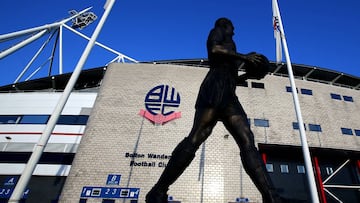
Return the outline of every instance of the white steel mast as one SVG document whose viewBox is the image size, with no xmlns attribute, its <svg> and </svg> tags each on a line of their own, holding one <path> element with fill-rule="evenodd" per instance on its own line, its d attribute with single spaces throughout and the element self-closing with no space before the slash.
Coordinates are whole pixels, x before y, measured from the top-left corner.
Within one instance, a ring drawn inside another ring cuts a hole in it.
<svg viewBox="0 0 360 203">
<path fill-rule="evenodd" d="M 66 103 L 77 80 L 80 74 L 82 68 L 91 50 L 94 45 L 97 38 L 108 15 L 111 10 L 115 0 L 107 0 L 104 7 L 105 11 L 92 36 L 88 43 L 75 68 L 65 88 L 63 93 L 60 98 L 46 126 L 44 131 L 35 147 L 35 148 L 12 194 L 8 202 L 18 202 L 20 201 L 27 186 L 31 177 L 47 143 L 53 130 L 60 115 Z"/>
<path fill-rule="evenodd" d="M 281 18 L 277 0 L 272 0 L 273 12 L 274 22 L 279 24 L 273 26 L 278 26 L 279 32 L 280 30 L 281 41 L 284 48 L 284 52 L 288 71 L 289 78 L 291 86 L 294 104 L 297 118 L 299 127 L 302 147 L 306 171 L 309 187 L 312 203 L 318 203 L 319 201 L 315 179 L 308 145 L 305 131 L 304 124 L 302 116 L 298 97 L 297 90 L 294 78 L 291 62 L 288 49 L 284 31 Z"/>
</svg>

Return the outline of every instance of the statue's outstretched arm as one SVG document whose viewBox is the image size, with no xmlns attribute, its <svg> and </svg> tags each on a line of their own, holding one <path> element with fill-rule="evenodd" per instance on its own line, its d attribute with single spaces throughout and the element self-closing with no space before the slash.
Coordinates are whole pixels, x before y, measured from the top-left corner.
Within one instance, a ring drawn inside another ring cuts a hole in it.
<svg viewBox="0 0 360 203">
<path fill-rule="evenodd" d="M 247 54 L 242 54 L 225 48 L 224 46 L 220 45 L 214 45 L 211 50 L 212 54 L 217 55 L 222 55 L 225 57 L 230 57 L 234 59 L 235 60 L 240 60 L 245 62 L 246 63 L 259 63 L 263 60 L 262 59 L 259 55 L 261 55 L 255 52 L 251 52 Z"/>
</svg>

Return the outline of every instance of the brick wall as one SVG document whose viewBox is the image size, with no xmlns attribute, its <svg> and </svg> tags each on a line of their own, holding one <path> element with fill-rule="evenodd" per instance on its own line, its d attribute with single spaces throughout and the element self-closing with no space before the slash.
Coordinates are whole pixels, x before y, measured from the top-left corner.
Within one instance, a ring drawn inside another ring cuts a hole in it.
<svg viewBox="0 0 360 203">
<path fill-rule="evenodd" d="M 148 153 L 170 155 L 175 146 L 188 134 L 191 128 L 194 114 L 194 106 L 199 86 L 208 70 L 204 68 L 171 65 L 149 64 L 111 64 L 107 71 L 93 110 L 89 120 L 87 129 L 80 145 L 62 193 L 60 202 L 78 202 L 83 186 L 90 186 L 106 187 L 106 179 L 109 174 L 121 174 L 121 182 L 117 187 L 140 188 L 139 202 L 144 202 L 145 195 L 157 180 L 164 168 L 161 166 L 167 163 L 168 159 L 154 159 L 148 158 Z M 238 148 L 233 139 L 219 121 L 206 143 L 198 151 L 194 160 L 180 178 L 170 188 L 168 194 L 176 200 L 186 203 L 201 202 L 211 203 L 230 202 L 241 196 L 249 198 L 251 202 L 261 202 L 260 194 L 242 168 Z M 321 124 L 322 132 L 313 132 L 306 130 L 309 146 L 358 150 L 360 145 L 360 136 L 343 136 L 340 127 L 346 127 L 360 129 L 360 115 L 353 112 L 358 112 L 360 108 L 360 96 L 359 91 L 307 81 L 296 80 L 298 88 L 304 88 L 313 90 L 313 96 L 299 94 L 300 102 L 305 123 Z M 237 87 L 237 94 L 250 119 L 257 143 L 267 143 L 291 145 L 300 145 L 299 131 L 292 129 L 292 122 L 296 121 L 291 93 L 286 92 L 285 86 L 289 86 L 288 78 L 270 75 L 260 81 L 249 81 L 249 87 Z M 162 125 L 155 125 L 138 114 L 141 109 L 145 109 L 144 100 L 147 93 L 154 87 L 162 84 L 168 85 L 175 88 L 181 97 L 181 105 L 175 110 L 181 112 L 182 117 Z M 330 99 L 330 92 L 353 97 L 354 102 L 347 102 Z M 253 118 L 268 119 L 270 127 L 257 127 L 253 125 Z M 251 88 L 251 82 L 265 83 L 265 89 Z M 130 166 L 131 161 L 138 163 L 146 162 L 149 166 Z M 126 153 L 138 153 L 138 158 L 126 157 Z M 87 202 L 101 202 L 101 199 L 89 198 Z M 130 200 L 117 199 L 116 202 L 130 202 Z M 156 166 L 151 166 L 154 161 Z"/>
</svg>

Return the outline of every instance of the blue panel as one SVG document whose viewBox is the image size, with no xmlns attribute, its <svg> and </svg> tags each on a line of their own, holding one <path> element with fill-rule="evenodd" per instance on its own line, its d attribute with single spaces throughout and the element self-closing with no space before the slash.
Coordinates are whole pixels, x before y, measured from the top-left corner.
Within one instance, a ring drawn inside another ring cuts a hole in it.
<svg viewBox="0 0 360 203">
<path fill-rule="evenodd" d="M 299 130 L 299 126 L 298 122 L 294 122 L 292 123 L 293 129 L 298 130 Z M 306 131 L 306 125 L 304 122 L 304 128 Z"/>
<path fill-rule="evenodd" d="M 14 190 L 14 188 L 0 188 L 0 199 L 9 199 Z M 24 199 L 28 198 L 28 195 L 30 191 L 29 189 L 26 189 L 24 193 L 22 198 Z"/>
<path fill-rule="evenodd" d="M 312 90 L 308 89 L 301 89 L 301 93 L 307 95 L 313 95 Z"/>
<path fill-rule="evenodd" d="M 341 96 L 338 94 L 330 93 L 332 94 L 330 94 L 332 99 L 339 100 L 341 100 Z"/>
<path fill-rule="evenodd" d="M 290 86 L 286 86 L 286 91 L 288 92 L 292 92 L 292 87 Z M 298 88 L 296 88 L 297 94 L 298 92 Z"/>
<path fill-rule="evenodd" d="M 263 119 L 254 119 L 254 125 L 260 127 L 269 127 L 269 120 Z"/>
<path fill-rule="evenodd" d="M 348 128 L 341 128 L 342 134 L 347 135 L 353 135 L 352 129 Z"/>
<path fill-rule="evenodd" d="M 317 124 L 309 124 L 309 130 L 311 131 L 322 132 L 321 126 Z"/>
<path fill-rule="evenodd" d="M 16 116 L 15 114 L 15 116 L 7 115 L 1 115 L 0 118 L 0 124 L 15 124 L 20 116 Z"/>
<path fill-rule="evenodd" d="M 107 180 L 106 185 L 119 185 L 120 183 L 120 181 L 121 175 L 117 174 L 109 174 Z"/>
<path fill-rule="evenodd" d="M 132 188 L 106 187 L 102 187 L 84 186 L 80 197 L 83 198 L 127 198 L 138 199 L 140 191 L 140 189 L 138 188 Z"/>
<path fill-rule="evenodd" d="M 343 96 L 344 101 L 353 102 L 353 97 L 349 96 Z"/>
<path fill-rule="evenodd" d="M 22 124 L 46 124 L 50 116 L 48 115 L 24 115 L 20 121 L 19 123 Z"/>
<path fill-rule="evenodd" d="M 356 136 L 360 136 L 360 130 L 354 129 L 354 130 Z"/>
</svg>

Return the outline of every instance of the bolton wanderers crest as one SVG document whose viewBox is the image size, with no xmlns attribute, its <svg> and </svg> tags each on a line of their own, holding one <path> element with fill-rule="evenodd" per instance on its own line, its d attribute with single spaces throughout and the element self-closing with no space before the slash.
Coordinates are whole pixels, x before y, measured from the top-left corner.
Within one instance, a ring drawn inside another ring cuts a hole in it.
<svg viewBox="0 0 360 203">
<path fill-rule="evenodd" d="M 155 124 L 164 124 L 170 121 L 181 117 L 181 112 L 174 111 L 180 106 L 180 94 L 176 91 L 174 87 L 169 87 L 169 85 L 158 85 L 153 88 L 146 94 L 144 102 L 146 110 L 141 109 L 139 114 Z"/>
</svg>

